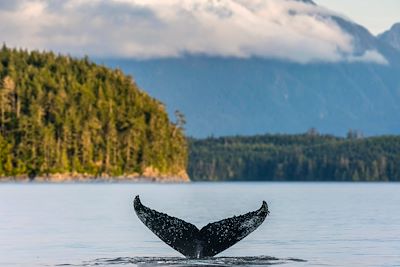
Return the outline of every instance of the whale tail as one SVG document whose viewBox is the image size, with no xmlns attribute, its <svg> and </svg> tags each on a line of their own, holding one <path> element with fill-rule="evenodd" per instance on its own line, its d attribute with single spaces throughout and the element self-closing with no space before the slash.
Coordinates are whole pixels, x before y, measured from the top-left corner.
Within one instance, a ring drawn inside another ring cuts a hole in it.
<svg viewBox="0 0 400 267">
<path fill-rule="evenodd" d="M 260 226 L 263 222 L 269 213 L 267 202 L 263 201 L 262 205 L 258 210 L 244 214 L 245 215 L 236 216 L 208 224 L 199 230 L 197 227 L 178 218 L 156 211 L 145 206 L 141 202 L 139 196 L 136 196 L 134 200 L 134 208 L 137 215 L 142 222 L 155 234 L 164 242 L 188 258 L 194 258 L 211 257 L 225 250 L 240 241 Z"/>
</svg>

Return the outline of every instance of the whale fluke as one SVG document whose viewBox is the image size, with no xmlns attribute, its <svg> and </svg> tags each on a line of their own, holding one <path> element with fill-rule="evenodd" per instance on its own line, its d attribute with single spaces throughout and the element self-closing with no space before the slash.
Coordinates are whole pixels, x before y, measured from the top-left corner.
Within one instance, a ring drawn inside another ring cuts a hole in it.
<svg viewBox="0 0 400 267">
<path fill-rule="evenodd" d="M 258 210 L 244 214 L 245 215 L 236 216 L 208 224 L 200 230 L 197 227 L 178 218 L 156 211 L 145 206 L 141 202 L 139 196 L 136 196 L 134 200 L 134 208 L 137 215 L 142 222 L 155 234 L 164 242 L 188 258 L 194 258 L 211 257 L 225 250 L 240 241 L 260 226 L 263 222 L 269 213 L 267 202 L 263 201 L 262 205 Z"/>
</svg>

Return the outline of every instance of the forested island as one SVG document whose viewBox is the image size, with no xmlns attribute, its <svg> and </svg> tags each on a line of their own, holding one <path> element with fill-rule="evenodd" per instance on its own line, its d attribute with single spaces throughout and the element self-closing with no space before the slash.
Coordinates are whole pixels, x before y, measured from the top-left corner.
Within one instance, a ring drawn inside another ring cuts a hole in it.
<svg viewBox="0 0 400 267">
<path fill-rule="evenodd" d="M 119 70 L 113 70 L 93 63 L 87 58 L 77 59 L 48 52 L 28 51 L 7 48 L 4 44 L 0 51 L 0 180 L 40 179 L 54 181 L 105 178 L 114 177 L 126 179 L 141 177 L 151 177 L 157 179 L 174 177 L 178 180 L 187 180 L 186 168 L 187 160 L 187 144 L 179 120 L 173 124 L 169 119 L 163 104 L 140 90 L 131 77 L 125 75 Z"/>
<path fill-rule="evenodd" d="M 400 181 L 400 136 L 385 136 L 364 138 L 355 132 L 350 132 L 346 138 L 327 135 L 321 135 L 314 130 L 304 134 L 294 135 L 262 135 L 247 137 L 242 136 L 199 139 L 189 139 L 190 150 L 188 172 L 192 180 L 199 181 L 322 181 Z"/>
</svg>

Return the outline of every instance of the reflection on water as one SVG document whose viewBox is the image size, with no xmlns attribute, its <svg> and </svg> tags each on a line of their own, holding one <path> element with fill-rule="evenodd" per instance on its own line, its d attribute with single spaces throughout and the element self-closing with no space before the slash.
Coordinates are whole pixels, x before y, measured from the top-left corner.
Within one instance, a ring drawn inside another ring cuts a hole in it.
<svg viewBox="0 0 400 267">
<path fill-rule="evenodd" d="M 305 262 L 305 260 L 293 258 L 280 259 L 278 258 L 267 256 L 260 256 L 256 257 L 217 257 L 201 259 L 188 259 L 180 257 L 129 257 L 107 258 L 101 258 L 91 261 L 87 261 L 80 264 L 60 264 L 56 266 L 91 266 L 124 265 L 149 266 L 177 266 L 181 267 L 198 266 L 265 266 L 281 264 L 292 262 Z"/>
</svg>

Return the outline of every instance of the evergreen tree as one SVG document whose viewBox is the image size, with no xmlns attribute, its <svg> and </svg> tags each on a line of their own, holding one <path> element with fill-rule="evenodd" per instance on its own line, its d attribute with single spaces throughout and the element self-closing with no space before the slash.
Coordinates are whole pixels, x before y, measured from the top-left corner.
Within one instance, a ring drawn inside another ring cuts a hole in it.
<svg viewBox="0 0 400 267">
<path fill-rule="evenodd" d="M 93 63 L 87 57 L 80 59 L 35 51 L 30 52 L 22 50 L 10 49 L 4 45 L 0 50 L 0 177 L 24 177 L 28 176 L 32 179 L 39 175 L 44 176 L 55 174 L 79 174 L 91 176 L 112 176 L 139 175 L 149 168 L 155 171 L 157 175 L 176 175 L 185 171 L 187 160 L 187 146 L 182 127 L 170 122 L 163 105 L 139 89 L 130 76 L 126 76 L 119 70 L 113 70 Z"/>
<path fill-rule="evenodd" d="M 247 137 L 241 136 L 232 137 L 210 138 L 201 140 L 189 139 L 190 152 L 188 170 L 190 177 L 195 180 L 258 180 L 281 181 L 394 181 L 400 181 L 400 136 L 390 136 L 362 138 L 353 131 L 346 139 L 327 135 L 316 134 L 316 129 L 300 135 L 263 135 Z"/>
</svg>

